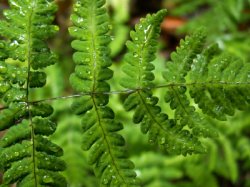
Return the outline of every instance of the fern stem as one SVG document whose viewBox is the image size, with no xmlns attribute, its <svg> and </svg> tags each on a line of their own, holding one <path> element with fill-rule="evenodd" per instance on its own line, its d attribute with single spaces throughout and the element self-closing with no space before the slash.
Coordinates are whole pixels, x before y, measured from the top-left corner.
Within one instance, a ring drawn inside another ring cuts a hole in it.
<svg viewBox="0 0 250 187">
<path fill-rule="evenodd" d="M 30 108 L 31 104 L 29 101 L 29 90 L 31 65 L 31 60 L 32 46 L 31 48 L 32 42 L 32 32 L 31 28 L 33 15 L 35 7 L 33 6 L 36 5 L 36 0 L 32 0 L 31 7 L 31 12 L 28 19 L 28 37 L 27 56 L 27 62 L 28 67 L 27 78 L 26 97 L 27 107 L 29 114 L 29 125 L 31 129 L 31 133 L 32 151 L 32 159 L 33 167 L 34 179 L 35 187 L 39 186 L 38 185 L 36 169 L 37 167 L 35 156 L 36 158 L 36 153 L 35 148 L 36 150 L 35 141 L 35 137 L 34 126 L 33 126 L 31 110 Z"/>
<path fill-rule="evenodd" d="M 89 95 L 97 95 L 102 94 L 106 95 L 121 94 L 130 94 L 138 91 L 149 90 L 159 89 L 164 88 L 172 87 L 187 86 L 185 87 L 194 86 L 202 86 L 200 87 L 207 86 L 226 86 L 224 85 L 233 86 L 240 86 L 238 85 L 250 86 L 250 82 L 226 82 L 192 82 L 190 83 L 172 83 L 161 85 L 150 87 L 139 88 L 133 89 L 116 90 L 108 92 L 82 92 L 82 93 L 65 96 L 61 96 L 48 98 L 32 101 L 31 101 L 27 103 L 33 104 L 42 102 L 58 100 L 75 98 Z M 4 108 L 0 108 L 0 110 L 3 109 L 5 109 L 5 106 Z"/>
</svg>

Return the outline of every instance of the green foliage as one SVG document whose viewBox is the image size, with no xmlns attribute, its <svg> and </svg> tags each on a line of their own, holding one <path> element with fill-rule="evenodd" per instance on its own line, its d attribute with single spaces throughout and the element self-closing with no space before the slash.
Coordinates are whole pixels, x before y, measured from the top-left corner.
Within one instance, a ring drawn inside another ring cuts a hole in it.
<svg viewBox="0 0 250 187">
<path fill-rule="evenodd" d="M 204 7 L 204 11 L 199 12 L 197 15 L 193 15 L 193 17 L 189 23 L 182 29 L 189 30 L 195 28 L 195 27 L 206 26 L 211 33 L 214 33 L 209 37 L 216 37 L 215 35 L 217 32 L 217 36 L 225 32 L 232 32 L 237 31 L 237 24 L 241 23 L 247 18 L 247 14 L 242 13 L 249 4 L 249 0 L 228 0 L 224 1 L 208 0 L 195 0 L 193 1 L 189 0 L 187 1 L 179 0 L 172 1 L 176 4 L 176 8 L 173 10 L 173 14 L 178 15 L 183 15 L 194 14 L 200 7 Z"/>
<path fill-rule="evenodd" d="M 58 101 L 53 104 L 56 111 L 53 115 L 54 120 L 58 121 L 58 126 L 57 130 L 55 134 L 53 134 L 52 139 L 59 145 L 63 148 L 64 154 L 62 158 L 66 161 L 67 167 L 63 173 L 67 180 L 68 185 L 71 187 L 93 187 L 98 186 L 98 182 L 95 177 L 91 167 L 87 162 L 87 157 L 86 153 L 81 149 L 82 139 L 82 133 L 81 126 L 80 121 L 81 123 L 80 117 L 73 115 L 71 110 L 65 110 L 65 105 L 70 106 L 72 100 L 66 100 L 64 101 Z M 63 133 L 67 136 L 62 136 Z"/>
<path fill-rule="evenodd" d="M 220 120 L 226 120 L 226 115 L 233 115 L 235 110 L 235 109 L 242 110 L 246 110 L 249 103 L 249 88 L 244 85 L 250 81 L 249 73 L 250 71 L 250 63 L 245 63 L 241 60 L 229 54 L 225 53 L 216 56 L 214 46 L 205 51 L 201 56 L 194 60 L 193 66 L 190 74 L 190 78 L 192 82 L 200 82 L 201 84 L 204 82 L 209 82 L 210 84 L 199 86 L 193 86 L 190 90 L 190 94 L 194 99 L 194 100 L 202 110 L 205 113 L 211 116 Z M 223 93 L 223 96 L 220 94 Z"/>
<path fill-rule="evenodd" d="M 146 150 L 143 151 L 138 155 L 133 156 L 132 160 L 136 163 L 137 169 L 143 185 L 151 187 L 156 186 L 179 187 L 197 187 L 201 186 L 208 187 L 231 186 L 241 186 L 245 187 L 249 186 L 248 181 L 249 166 L 248 161 L 250 157 L 249 152 L 249 129 L 249 111 L 243 113 L 239 112 L 236 113 L 235 117 L 230 118 L 229 121 L 219 123 L 215 120 L 210 120 L 208 121 L 217 128 L 219 134 L 219 138 L 215 139 L 208 139 L 202 142 L 206 145 L 208 151 L 206 154 L 202 154 L 184 157 L 182 156 L 168 156 L 150 151 Z M 130 143 L 137 143 L 134 141 Z"/>
<path fill-rule="evenodd" d="M 74 112 L 78 114 L 83 114 L 82 119 L 82 123 L 84 131 L 83 138 L 83 149 L 91 151 L 89 153 L 88 162 L 94 165 L 94 169 L 97 176 L 101 178 L 101 185 L 106 186 L 136 186 L 135 173 L 133 170 L 134 166 L 132 162 L 126 159 L 125 148 L 124 149 L 125 142 L 122 136 L 116 132 L 123 128 L 122 124 L 116 121 L 114 113 L 111 108 L 107 106 L 109 99 L 108 95 L 99 92 L 110 92 L 110 87 L 106 80 L 108 80 L 112 77 L 113 73 L 108 67 L 112 64 L 109 55 L 110 51 L 108 47 L 107 47 L 110 41 L 110 37 L 107 34 L 109 30 L 108 16 L 104 7 L 105 1 L 101 0 L 80 0 L 75 3 L 72 19 L 74 26 L 70 28 L 70 34 L 77 39 L 72 42 L 72 47 L 77 50 L 73 57 L 76 64 L 75 72 L 71 76 L 71 83 L 76 92 L 87 92 L 91 93 L 90 96 L 82 97 L 75 100 L 72 107 Z"/>
<path fill-rule="evenodd" d="M 170 60 L 165 64 L 162 81 L 154 80 L 159 78 L 159 72 L 154 69 L 161 23 L 167 13 L 164 9 L 141 20 L 130 34 L 131 40 L 126 43 L 128 50 L 124 57 L 120 84 L 126 90 L 114 91 L 112 81 L 118 82 L 113 76 L 111 56 L 111 42 L 109 17 L 105 0 L 76 0 L 73 7 L 72 22 L 69 32 L 73 39 L 71 45 L 74 50 L 73 59 L 76 66 L 69 79 L 75 94 L 61 97 L 64 88 L 59 67 L 55 66 L 45 72 L 44 68 L 55 63 L 57 58 L 47 46 L 47 40 L 59 29 L 52 24 L 56 8 L 53 0 L 9 0 L 10 9 L 4 11 L 5 20 L 1 20 L 0 25 L 0 93 L 3 106 L 0 116 L 0 130 L 5 132 L 0 141 L 0 170 L 4 173 L 2 187 L 16 183 L 19 187 L 32 186 L 65 186 L 70 185 L 75 187 L 86 186 L 145 186 L 218 186 L 216 178 L 213 173 L 228 179 L 233 183 L 238 180 L 237 161 L 244 161 L 246 170 L 249 168 L 249 138 L 243 132 L 249 124 L 240 126 L 230 131 L 229 128 L 222 128 L 225 120 L 233 121 L 233 115 L 241 110 L 249 112 L 250 72 L 250 64 L 238 58 L 234 54 L 222 51 L 216 44 L 208 45 L 205 32 L 202 28 L 180 42 L 180 46 L 170 56 Z M 131 117 L 134 123 L 139 124 L 143 134 L 148 134 L 148 142 L 136 131 L 131 132 L 124 130 L 121 121 L 128 127 Z M 138 138 L 135 148 L 137 152 L 131 158 L 137 165 L 137 169 L 127 155 L 125 139 L 129 142 Z M 145 150 L 150 151 L 154 150 L 155 155 L 149 154 L 141 161 L 137 158 Z M 74 98 L 70 111 L 67 103 L 60 99 Z M 123 100 L 123 105 L 128 114 L 120 114 L 121 108 L 119 99 Z M 52 106 L 47 101 L 57 100 L 54 115 Z M 190 157 L 179 156 L 165 162 L 169 155 L 182 155 Z M 232 133 L 237 130 L 244 135 L 239 137 Z M 233 149 L 234 145 L 241 154 L 235 155 Z M 163 173 L 159 174 L 155 166 L 161 167 Z M 53 121 L 59 121 L 59 130 L 55 133 L 57 125 Z M 111 94 L 120 94 L 117 98 L 110 97 Z M 196 153 L 205 153 L 200 155 L 188 156 Z M 187 177 L 188 181 L 177 181 Z M 47 85 L 47 81 L 52 82 L 52 86 Z M 208 137 L 218 137 L 214 139 L 204 139 Z M 51 141 L 57 142 L 63 149 Z M 72 117 L 72 113 L 79 115 Z M 137 176 L 142 178 L 141 183 Z M 218 120 L 223 121 L 218 125 Z M 222 165 L 220 160 L 225 160 Z M 98 178 L 98 183 L 93 174 Z M 164 90 L 159 94 L 160 89 Z M 203 164 L 208 160 L 208 164 Z"/>
<path fill-rule="evenodd" d="M 112 31 L 111 29 L 112 40 L 110 44 L 111 52 L 111 57 L 114 57 L 121 52 L 128 37 L 129 32 L 129 28 L 126 24 L 129 20 L 129 6 L 130 0 L 107 0 L 107 4 L 110 5 L 112 14 L 111 15 Z"/>
<path fill-rule="evenodd" d="M 187 21 L 179 30 L 180 33 L 187 32 L 192 32 L 193 30 L 202 26 L 206 28 L 209 34 L 208 37 L 209 41 L 219 41 L 220 47 L 224 49 L 233 53 L 239 57 L 248 60 L 250 59 L 248 53 L 242 53 L 242 50 L 249 50 L 249 40 L 245 37 L 249 35 L 249 24 L 250 17 L 248 11 L 250 4 L 249 0 L 226 0 L 222 1 L 212 0 L 165 0 L 167 4 L 174 4 L 174 8 L 170 11 L 172 15 L 176 16 L 180 16 L 184 17 Z"/>
<path fill-rule="evenodd" d="M 128 96 L 124 103 L 125 110 L 130 110 L 136 107 L 133 119 L 134 123 L 141 123 L 141 129 L 143 133 L 149 133 L 149 142 L 153 144 L 157 144 L 167 152 L 174 154 L 190 154 L 194 152 L 204 152 L 203 148 L 197 138 L 195 137 L 186 130 L 182 130 L 179 124 L 176 124 L 174 119 L 168 119 L 167 115 L 161 112 L 161 108 L 157 106 L 158 98 L 152 94 L 152 91 L 147 89 L 153 86 L 154 75 L 151 70 L 154 70 L 154 65 L 150 63 L 155 59 L 155 55 L 157 47 L 157 40 L 160 31 L 159 26 L 166 12 L 164 9 L 156 14 L 148 17 L 144 20 L 144 18 L 136 27 L 136 31 L 132 31 L 131 35 L 133 42 L 128 42 L 127 45 L 129 52 L 125 57 L 126 64 L 124 65 L 123 70 L 127 76 L 123 78 L 121 84 L 126 88 L 131 89 L 135 89 L 136 91 Z M 196 53 L 195 49 L 199 48 L 200 41 L 196 36 L 194 40 L 197 40 L 193 54 L 189 57 L 184 53 L 183 54 L 184 58 L 192 58 Z"/>
<path fill-rule="evenodd" d="M 196 108 L 195 102 L 202 111 L 202 112 L 220 120 L 226 120 L 226 115 L 234 115 L 234 109 L 245 110 L 249 103 L 249 87 L 244 85 L 249 84 L 249 63 L 244 63 L 240 60 L 227 54 L 220 54 L 218 47 L 215 45 L 211 47 L 205 47 L 205 35 L 202 30 L 198 31 L 191 36 L 181 41 L 177 51 L 171 54 L 171 61 L 167 62 L 166 67 L 166 71 L 162 74 L 166 82 L 165 86 L 167 90 L 165 97 L 165 102 L 170 103 L 170 107 L 174 112 L 174 119 L 168 119 L 167 115 L 161 112 L 161 108 L 157 106 L 158 98 L 153 95 L 150 88 L 154 87 L 153 81 L 155 76 L 151 71 L 155 68 L 151 63 L 154 59 L 154 54 L 156 51 L 156 33 L 160 31 L 154 29 L 159 27 L 162 11 L 154 15 L 148 17 L 136 26 L 136 31 L 131 32 L 132 42 L 126 43 L 129 51 L 124 60 L 126 63 L 122 69 L 126 75 L 121 81 L 121 85 L 132 91 L 124 102 L 124 106 L 126 110 L 136 109 L 133 118 L 133 123 L 141 123 L 141 129 L 143 133 L 149 133 L 149 143 L 156 143 L 167 152 L 178 154 L 190 154 L 197 152 L 205 152 L 198 139 L 200 136 L 207 137 L 216 136 L 215 132 L 205 121 Z M 194 99 L 194 103 L 190 103 L 190 96 Z M 186 91 L 188 87 L 190 95 Z"/>
<path fill-rule="evenodd" d="M 191 106 L 190 103 L 188 94 L 186 94 L 187 86 L 189 87 L 190 96 L 195 99 L 194 101 L 202 111 L 204 113 L 220 120 L 226 120 L 226 115 L 233 115 L 235 109 L 244 110 L 249 103 L 249 87 L 244 86 L 250 81 L 249 73 L 250 63 L 244 63 L 239 59 L 227 54 L 218 54 L 220 51 L 216 45 L 206 48 L 202 51 L 203 46 L 198 45 L 194 45 L 200 40 L 198 35 L 191 38 L 186 38 L 186 42 L 181 42 L 180 48 L 177 48 L 177 52 L 171 54 L 171 61 L 166 64 L 167 71 L 163 75 L 168 84 L 170 85 L 165 96 L 165 100 L 170 103 L 170 107 L 175 110 L 175 117 L 180 120 L 181 125 L 189 125 L 189 128 L 193 128 L 194 133 L 202 133 L 204 137 L 210 134 L 206 129 L 204 133 L 202 127 L 197 128 L 196 124 L 200 123 L 201 119 L 195 110 L 195 106 Z M 197 56 L 197 49 L 200 49 L 201 54 Z M 194 46 L 193 50 L 190 46 Z M 177 84 L 181 86 L 173 86 Z"/>
<path fill-rule="evenodd" d="M 51 23 L 54 18 L 56 7 L 52 1 L 47 1 L 43 0 L 35 1 L 25 0 L 27 1 L 10 0 L 10 9 L 4 11 L 5 20 L 1 20 L 0 25 L 0 35 L 5 39 L 1 46 L 1 82 L 1 95 L 5 109 L 1 112 L 0 119 L 1 117 L 0 130 L 7 130 L 0 142 L 0 153 L 1 159 L 0 164 L 0 168 L 4 173 L 2 186 L 15 183 L 19 186 L 66 186 L 66 181 L 59 171 L 65 170 L 65 163 L 59 157 L 63 155 L 63 150 L 58 146 L 50 141 L 48 138 L 56 129 L 56 124 L 48 118 L 53 113 L 53 109 L 48 103 L 31 103 L 29 93 L 32 88 L 45 86 L 46 82 L 46 74 L 41 70 L 55 62 L 55 57 L 50 51 L 45 41 L 59 29 Z"/>
</svg>

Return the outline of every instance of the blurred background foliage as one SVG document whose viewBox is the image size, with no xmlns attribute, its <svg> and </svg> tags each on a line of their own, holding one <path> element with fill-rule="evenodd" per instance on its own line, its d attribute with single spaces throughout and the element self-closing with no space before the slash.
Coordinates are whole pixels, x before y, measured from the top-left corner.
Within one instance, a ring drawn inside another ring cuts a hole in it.
<svg viewBox="0 0 250 187">
<path fill-rule="evenodd" d="M 250 112 L 237 112 L 234 117 L 230 117 L 227 122 L 220 122 L 216 120 L 207 118 L 207 122 L 218 131 L 219 137 L 215 139 L 206 139 L 202 140 L 207 147 L 207 153 L 201 155 L 183 156 L 165 155 L 155 148 L 149 145 L 146 137 L 140 133 L 139 126 L 132 124 L 130 113 L 125 113 L 120 101 L 126 96 L 114 94 L 111 98 L 110 104 L 124 125 L 122 133 L 126 139 L 129 154 L 136 166 L 136 171 L 144 187 L 250 187 Z M 167 8 L 169 13 L 162 24 L 162 34 L 159 43 L 159 54 L 154 63 L 156 67 L 156 83 L 162 83 L 161 71 L 169 57 L 170 53 L 175 49 L 181 39 L 187 34 L 202 26 L 208 30 L 208 42 L 217 42 L 221 48 L 234 54 L 250 63 L 250 0 L 125 0 L 108 0 L 107 4 L 111 17 L 111 29 L 112 41 L 110 45 L 112 58 L 114 62 L 112 68 L 115 73 L 112 82 L 112 90 L 120 90 L 118 83 L 122 61 L 122 56 L 126 50 L 124 45 L 129 36 L 129 31 L 139 19 L 149 13 L 154 12 L 162 8 Z M 56 112 L 52 118 L 58 122 L 58 129 L 52 139 L 64 149 L 64 157 L 68 167 L 64 174 L 68 180 L 70 187 L 97 187 L 98 183 L 91 168 L 87 163 L 86 153 L 81 150 L 81 120 L 72 113 L 70 107 L 72 99 L 51 100 Z M 58 64 L 47 68 L 48 78 L 46 88 L 33 90 L 32 95 L 35 100 L 70 95 L 74 94 L 68 82 L 68 78 L 74 68 L 72 60 L 72 50 L 70 46 L 71 41 L 67 29 L 71 24 L 69 18 L 71 13 L 73 0 L 57 0 L 59 9 L 54 22 L 60 26 L 60 32 L 49 41 L 50 46 L 58 55 Z M 4 8 L 9 8 L 6 0 L 0 0 L 0 17 Z M 161 99 L 160 103 L 165 111 L 170 111 Z M 161 97 L 164 90 L 159 89 L 154 91 Z"/>
</svg>

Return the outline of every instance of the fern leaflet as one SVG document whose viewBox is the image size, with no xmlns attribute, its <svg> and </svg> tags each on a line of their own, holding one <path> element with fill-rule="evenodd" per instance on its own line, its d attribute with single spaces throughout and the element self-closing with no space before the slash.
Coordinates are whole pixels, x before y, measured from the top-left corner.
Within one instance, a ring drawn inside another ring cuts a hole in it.
<svg viewBox="0 0 250 187">
<path fill-rule="evenodd" d="M 4 11 L 5 20 L 1 20 L 0 25 L 0 34 L 5 40 L 1 46 L 5 52 L 5 55 L 0 54 L 1 61 L 0 68 L 1 85 L 0 94 L 6 109 L 1 112 L 0 117 L 0 130 L 7 130 L 0 142 L 0 169 L 4 171 L 3 182 L 2 187 L 16 182 L 18 186 L 25 187 L 36 186 L 66 186 L 66 182 L 63 176 L 58 171 L 65 170 L 65 162 L 58 158 L 64 153 L 61 148 L 50 141 L 47 137 L 55 132 L 56 126 L 48 117 L 53 113 L 53 109 L 50 105 L 43 103 L 37 103 L 35 104 L 30 102 L 30 94 L 31 88 L 44 86 L 46 83 L 46 74 L 41 69 L 55 62 L 55 55 L 51 53 L 45 41 L 49 37 L 57 31 L 57 27 L 51 24 L 54 18 L 56 7 L 52 0 L 27 0 L 23 1 L 17 0 L 9 0 L 10 9 Z"/>
<path fill-rule="evenodd" d="M 189 75 L 190 79 L 194 84 L 190 88 L 190 95 L 198 105 L 201 110 L 206 114 L 210 116 L 219 120 L 226 120 L 226 115 L 234 116 L 235 109 L 242 110 L 246 110 L 248 107 L 250 99 L 249 96 L 250 90 L 249 86 L 250 80 L 250 63 L 245 63 L 241 60 L 227 53 L 218 54 L 214 51 L 219 51 L 217 44 L 208 48 L 200 55 L 194 60 L 192 66 L 191 71 Z M 201 81 L 202 85 L 199 84 Z"/>
<path fill-rule="evenodd" d="M 78 51 L 73 54 L 74 61 L 76 64 L 75 71 L 70 78 L 71 83 L 75 91 L 80 92 L 86 92 L 91 94 L 87 96 L 76 99 L 72 107 L 74 112 L 78 114 L 82 114 L 82 123 L 84 132 L 83 137 L 83 150 L 89 150 L 89 163 L 94 165 L 94 170 L 97 176 L 101 178 L 101 186 L 137 186 L 137 182 L 135 178 L 136 174 L 132 169 L 134 168 L 133 163 L 126 158 L 125 147 L 124 149 L 125 142 L 122 136 L 116 132 L 123 128 L 122 124 L 116 121 L 114 113 L 111 108 L 107 106 L 109 100 L 108 96 L 99 92 L 107 92 L 110 90 L 110 86 L 106 81 L 112 77 L 113 73 L 108 67 L 111 65 L 110 53 L 110 49 L 107 47 L 111 40 L 108 34 L 109 29 L 108 16 L 104 7 L 105 3 L 105 0 L 77 0 L 74 6 L 74 13 L 72 16 L 72 21 L 74 26 L 69 29 L 70 34 L 77 39 L 72 42 L 72 47 Z"/>
<path fill-rule="evenodd" d="M 127 43 L 129 51 L 126 55 L 124 60 L 126 63 L 123 68 L 123 70 L 126 75 L 121 81 L 122 86 L 129 89 L 135 89 L 136 91 L 128 96 L 124 103 L 125 110 L 130 110 L 135 108 L 135 112 L 133 118 L 134 123 L 141 123 L 141 129 L 144 134 L 149 133 L 149 142 L 153 144 L 157 144 L 165 151 L 172 154 L 190 154 L 196 152 L 203 152 L 204 149 L 196 136 L 194 136 L 189 130 L 184 130 L 181 124 L 172 119 L 168 119 L 168 115 L 161 112 L 161 108 L 157 104 L 159 99 L 155 96 L 149 88 L 153 86 L 154 75 L 151 70 L 154 70 L 154 66 L 151 62 L 155 59 L 155 55 L 157 48 L 157 41 L 160 31 L 160 24 L 166 13 L 166 10 L 162 10 L 157 13 L 152 15 L 148 15 L 145 19 L 142 19 L 140 23 L 136 25 L 135 30 L 131 32 L 131 36 L 132 40 Z M 196 44 L 191 47 L 198 48 L 201 42 L 198 40 Z"/>
</svg>

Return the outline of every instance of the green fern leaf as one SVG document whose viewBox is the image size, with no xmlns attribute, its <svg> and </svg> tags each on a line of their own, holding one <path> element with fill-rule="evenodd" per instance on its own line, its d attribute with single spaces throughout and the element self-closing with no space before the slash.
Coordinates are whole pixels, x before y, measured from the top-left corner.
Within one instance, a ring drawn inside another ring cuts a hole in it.
<svg viewBox="0 0 250 187">
<path fill-rule="evenodd" d="M 63 150 L 58 146 L 50 141 L 47 137 L 54 133 L 56 126 L 48 117 L 53 113 L 53 109 L 49 104 L 43 103 L 30 103 L 30 89 L 36 87 L 43 87 L 46 83 L 46 74 L 40 70 L 35 72 L 35 70 L 43 68 L 54 63 L 56 58 L 50 51 L 45 40 L 57 31 L 57 27 L 51 24 L 54 18 L 54 14 L 56 9 L 55 3 L 51 0 L 26 0 L 22 1 L 18 0 L 9 0 L 10 9 L 4 11 L 5 20 L 0 20 L 0 36 L 6 40 L 0 46 L 6 54 L 2 56 L 2 49 L 0 55 L 0 74 L 1 80 L 0 95 L 6 108 L 0 114 L 0 130 L 7 130 L 0 141 L 0 170 L 4 171 L 3 180 L 3 186 L 15 183 L 19 186 L 56 186 L 61 187 L 66 186 L 66 180 L 59 172 L 65 170 L 66 167 L 64 161 L 59 158 L 63 154 Z"/>
<path fill-rule="evenodd" d="M 216 46 L 212 46 L 207 49 L 200 55 L 194 60 L 190 74 L 190 80 L 195 83 L 190 89 L 190 94 L 194 99 L 195 103 L 197 103 L 204 113 L 220 120 L 226 120 L 226 115 L 234 116 L 235 109 L 242 110 L 246 110 L 249 105 L 250 81 L 250 63 L 245 63 L 241 60 L 227 53 L 218 54 L 214 53 Z"/>
<path fill-rule="evenodd" d="M 129 63 L 124 65 L 123 70 L 129 76 L 121 80 L 121 85 L 126 88 L 137 89 L 148 87 L 152 86 L 152 80 L 154 80 L 154 75 L 151 71 L 155 68 L 151 63 L 155 58 L 155 53 L 157 49 L 157 40 L 159 36 L 160 30 L 160 24 L 163 18 L 166 14 L 166 10 L 161 10 L 156 14 L 152 16 L 148 15 L 146 19 L 142 19 L 140 23 L 135 26 L 135 31 L 132 31 L 130 34 L 133 41 L 127 41 L 127 46 L 130 52 L 126 55 L 124 60 Z"/>
<path fill-rule="evenodd" d="M 136 175 L 132 169 L 134 168 L 133 163 L 126 158 L 125 147 L 124 148 L 125 142 L 122 136 L 116 132 L 122 129 L 122 124 L 116 121 L 114 113 L 111 108 L 107 106 L 109 99 L 108 95 L 101 94 L 100 92 L 108 92 L 110 87 L 106 80 L 110 79 L 113 75 L 112 71 L 108 68 L 111 64 L 109 44 L 111 40 L 109 36 L 107 35 L 109 30 L 109 19 L 104 7 L 105 3 L 105 0 L 77 0 L 74 6 L 74 13 L 71 18 L 73 25 L 69 30 L 71 35 L 77 39 L 72 42 L 72 47 L 78 51 L 74 53 L 73 58 L 76 64 L 75 71 L 71 76 L 70 81 L 75 91 L 79 92 L 90 93 L 90 96 L 82 97 L 75 100 L 72 107 L 73 111 L 77 114 L 82 114 L 82 123 L 84 132 L 83 137 L 83 150 L 89 150 L 88 162 L 94 166 L 94 170 L 97 176 L 101 178 L 101 186 L 137 186 Z"/>
<path fill-rule="evenodd" d="M 204 151 L 204 149 L 196 136 L 194 136 L 192 132 L 183 129 L 183 125 L 176 123 L 176 119 L 168 119 L 168 115 L 161 112 L 161 108 L 157 105 L 158 101 L 158 98 L 154 96 L 150 90 L 153 86 L 154 75 L 151 70 L 154 70 L 154 66 L 151 62 L 155 59 L 155 54 L 157 50 L 157 41 L 160 31 L 160 24 L 163 18 L 166 14 L 166 10 L 162 10 L 157 13 L 152 15 L 148 15 L 145 19 L 142 19 L 140 23 L 135 26 L 135 31 L 131 32 L 132 41 L 128 42 L 127 45 L 129 51 L 124 60 L 127 63 L 123 66 L 123 70 L 126 75 L 121 81 L 121 85 L 126 88 L 135 90 L 135 92 L 129 95 L 125 101 L 124 106 L 127 111 L 135 108 L 135 112 L 133 116 L 133 123 L 141 123 L 141 131 L 144 133 L 149 135 L 149 143 L 154 144 L 158 144 L 165 152 L 173 154 L 190 154 Z"/>
<path fill-rule="evenodd" d="M 217 134 L 209 125 L 206 125 L 205 120 L 197 111 L 196 113 L 196 109 L 190 102 L 190 100 L 186 94 L 186 82 L 185 78 L 191 69 L 194 60 L 198 54 L 202 53 L 205 45 L 205 38 L 206 40 L 205 34 L 203 30 L 198 30 L 191 36 L 186 36 L 185 40 L 181 40 L 180 45 L 175 52 L 171 53 L 171 61 L 167 62 L 166 66 L 166 70 L 163 74 L 163 76 L 169 86 L 168 85 L 167 91 L 165 97 L 166 102 L 170 103 L 170 107 L 174 110 L 174 116 L 178 123 L 183 127 L 187 125 L 192 131 L 196 135 L 200 135 L 205 137 L 214 136 Z"/>
<path fill-rule="evenodd" d="M 190 93 L 190 95 L 198 105 L 202 112 L 220 120 L 226 120 L 226 115 L 233 115 L 235 109 L 246 109 L 249 103 L 249 85 L 250 77 L 249 63 L 244 63 L 240 60 L 228 54 L 221 54 L 216 44 L 211 46 L 212 47 L 205 48 L 204 43 L 204 36 L 201 31 L 196 31 L 191 37 L 187 37 L 181 44 L 177 51 L 171 54 L 171 60 L 166 65 L 166 70 L 163 75 L 167 83 L 167 90 L 165 98 L 166 102 L 170 103 L 170 107 L 174 110 L 175 117 L 183 128 L 186 124 L 196 135 L 201 135 L 206 137 L 214 134 L 213 129 L 204 123 L 204 119 L 196 110 L 196 106 L 190 102 L 189 96 L 186 91 L 188 86 Z"/>
</svg>

